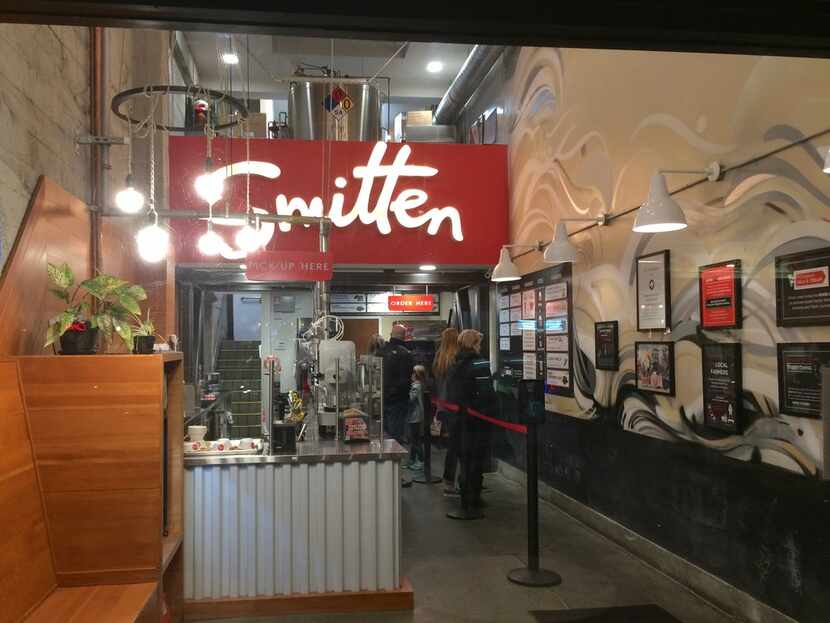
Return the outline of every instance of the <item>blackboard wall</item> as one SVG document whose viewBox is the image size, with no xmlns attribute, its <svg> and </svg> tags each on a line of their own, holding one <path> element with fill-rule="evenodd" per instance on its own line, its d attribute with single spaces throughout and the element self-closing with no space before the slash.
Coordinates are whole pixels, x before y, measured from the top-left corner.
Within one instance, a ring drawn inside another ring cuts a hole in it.
<svg viewBox="0 0 830 623">
<path fill-rule="evenodd" d="M 549 485 L 732 584 L 803 623 L 827 623 L 830 610 L 830 484 L 762 464 L 737 461 L 692 444 L 671 443 L 624 431 L 614 421 L 587 421 L 549 413 L 540 431 L 540 478 Z M 525 468 L 525 436 L 501 431 L 495 436 L 495 455 L 516 467 Z M 508 399 L 503 402 L 504 416 L 517 421 L 517 405 Z"/>
</svg>

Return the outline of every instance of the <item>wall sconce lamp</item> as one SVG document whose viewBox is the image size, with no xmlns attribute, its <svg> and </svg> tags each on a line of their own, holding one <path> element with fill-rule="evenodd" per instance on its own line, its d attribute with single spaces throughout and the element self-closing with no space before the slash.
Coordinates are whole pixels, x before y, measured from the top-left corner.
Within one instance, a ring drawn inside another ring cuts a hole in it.
<svg viewBox="0 0 830 623">
<path fill-rule="evenodd" d="M 543 241 L 540 241 L 535 244 L 513 244 L 503 245 L 501 249 L 499 261 L 491 273 L 491 282 L 506 282 L 521 280 L 521 274 L 512 259 L 509 250 L 514 248 L 529 249 L 534 249 L 541 252 L 544 247 Z"/>
<path fill-rule="evenodd" d="M 571 222 L 591 223 L 600 226 L 608 225 L 608 214 L 603 214 L 595 218 L 568 218 L 560 219 L 556 225 L 553 239 L 546 247 L 544 253 L 543 258 L 546 263 L 555 264 L 578 261 L 579 249 L 569 241 L 569 236 L 567 232 L 566 223 Z"/>
<path fill-rule="evenodd" d="M 672 170 L 666 169 L 660 170 L 652 176 L 648 198 L 638 210 L 632 230 L 638 233 L 658 233 L 683 230 L 688 226 L 685 216 L 681 207 L 672 197 L 667 188 L 665 174 L 681 174 L 704 175 L 708 181 L 719 181 L 722 177 L 722 166 L 717 162 L 713 162 L 704 170 Z"/>
</svg>

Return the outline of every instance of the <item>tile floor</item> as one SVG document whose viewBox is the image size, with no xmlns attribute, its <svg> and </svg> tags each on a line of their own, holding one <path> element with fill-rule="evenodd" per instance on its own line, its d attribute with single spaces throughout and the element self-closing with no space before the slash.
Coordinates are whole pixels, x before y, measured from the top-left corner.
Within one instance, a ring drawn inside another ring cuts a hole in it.
<svg viewBox="0 0 830 623">
<path fill-rule="evenodd" d="M 731 620 L 727 615 L 605 538 L 545 502 L 540 502 L 540 538 L 542 545 L 542 565 L 559 572 L 564 582 L 555 588 L 526 588 L 511 584 L 505 577 L 510 570 L 524 565 L 526 560 L 526 526 L 524 493 L 519 486 L 491 473 L 487 478 L 486 519 L 461 523 L 448 519 L 444 515 L 457 502 L 443 497 L 441 485 L 428 486 L 416 484 L 402 491 L 402 573 L 410 578 L 415 591 L 415 610 L 411 612 L 350 615 L 306 615 L 236 621 L 231 623 L 323 623 L 496 623 L 545 623 L 549 621 L 600 621 L 610 623 L 649 623 L 652 619 L 642 617 L 643 609 L 616 609 L 601 615 L 614 618 L 585 618 L 577 610 L 655 604 L 683 623 L 723 623 Z M 554 619 L 548 611 L 573 610 Z M 441 464 L 441 456 L 435 456 L 435 464 Z"/>
</svg>

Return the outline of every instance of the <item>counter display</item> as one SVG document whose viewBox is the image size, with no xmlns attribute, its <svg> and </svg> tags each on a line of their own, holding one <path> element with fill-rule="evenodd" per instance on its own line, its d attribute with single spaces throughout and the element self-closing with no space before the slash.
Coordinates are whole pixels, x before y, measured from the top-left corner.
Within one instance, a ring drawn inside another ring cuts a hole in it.
<svg viewBox="0 0 830 623">
<path fill-rule="evenodd" d="M 295 455 L 188 457 L 185 462 L 185 522 L 184 565 L 185 601 L 198 607 L 250 599 L 339 592 L 394 591 L 402 588 L 400 573 L 400 462 L 407 452 L 394 440 L 361 444 L 348 444 L 336 441 L 298 442 Z"/>
</svg>

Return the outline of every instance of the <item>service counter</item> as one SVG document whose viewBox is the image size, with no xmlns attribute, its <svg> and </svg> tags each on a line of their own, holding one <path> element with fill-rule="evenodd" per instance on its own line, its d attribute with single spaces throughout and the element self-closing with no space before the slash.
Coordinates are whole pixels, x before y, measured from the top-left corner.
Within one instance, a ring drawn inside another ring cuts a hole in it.
<svg viewBox="0 0 830 623">
<path fill-rule="evenodd" d="M 313 610 L 296 607 L 303 601 L 295 598 L 361 594 L 364 598 L 380 592 L 389 604 L 388 593 L 406 592 L 411 603 L 411 591 L 400 578 L 400 463 L 407 453 L 395 440 L 357 444 L 329 441 L 299 442 L 295 454 L 270 456 L 214 456 L 185 458 L 184 549 L 184 593 L 188 615 L 249 616 Z M 401 609 L 393 606 L 376 609 Z"/>
</svg>

